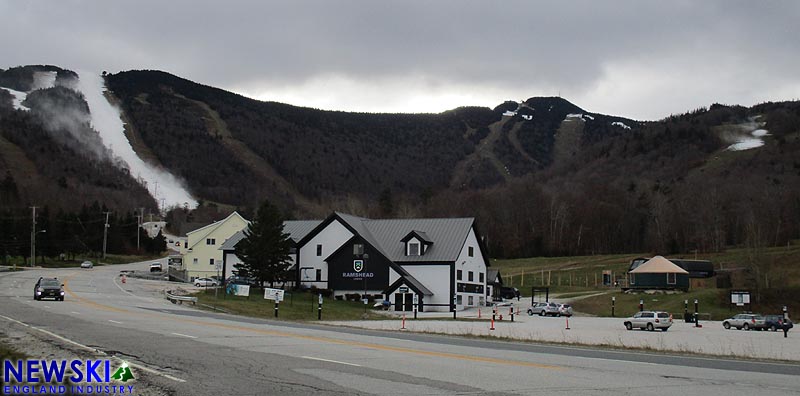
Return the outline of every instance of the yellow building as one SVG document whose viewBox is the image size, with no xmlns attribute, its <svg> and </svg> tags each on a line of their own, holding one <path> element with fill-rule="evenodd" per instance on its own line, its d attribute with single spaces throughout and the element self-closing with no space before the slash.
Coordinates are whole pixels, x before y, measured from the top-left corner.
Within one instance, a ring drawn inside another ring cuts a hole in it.
<svg viewBox="0 0 800 396">
<path fill-rule="evenodd" d="M 186 243 L 181 245 L 182 265 L 188 281 L 193 282 L 195 278 L 217 276 L 220 269 L 217 269 L 215 264 L 223 262 L 223 251 L 219 249 L 222 244 L 234 234 L 247 228 L 250 222 L 234 211 L 226 218 L 187 233 Z"/>
</svg>

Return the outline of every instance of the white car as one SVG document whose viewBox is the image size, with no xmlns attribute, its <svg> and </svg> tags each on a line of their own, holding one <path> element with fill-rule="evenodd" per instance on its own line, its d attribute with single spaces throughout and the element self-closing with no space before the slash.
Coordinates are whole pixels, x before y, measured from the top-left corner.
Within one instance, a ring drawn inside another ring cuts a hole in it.
<svg viewBox="0 0 800 396">
<path fill-rule="evenodd" d="M 669 313 L 661 311 L 644 311 L 642 312 L 637 312 L 634 316 L 627 319 L 623 323 L 627 330 L 631 330 L 634 328 L 645 329 L 649 331 L 654 331 L 656 328 L 666 332 L 673 323 L 672 317 Z"/>
<path fill-rule="evenodd" d="M 561 312 L 560 309 L 561 305 L 557 303 L 551 302 L 539 302 L 528 308 L 527 312 L 529 316 L 537 315 L 544 316 L 561 316 Z"/>
<path fill-rule="evenodd" d="M 80 268 L 86 268 L 90 269 L 93 268 L 93 264 L 92 262 L 87 260 L 88 261 L 85 261 L 80 264 Z"/>
<path fill-rule="evenodd" d="M 194 285 L 198 287 L 202 287 L 217 286 L 220 284 L 217 280 L 210 278 L 198 278 L 194 280 Z"/>
</svg>

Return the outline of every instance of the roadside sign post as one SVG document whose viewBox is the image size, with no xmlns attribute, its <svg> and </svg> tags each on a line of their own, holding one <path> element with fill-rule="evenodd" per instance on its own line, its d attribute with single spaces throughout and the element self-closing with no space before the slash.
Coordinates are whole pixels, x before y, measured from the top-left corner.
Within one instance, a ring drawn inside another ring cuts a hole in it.
<svg viewBox="0 0 800 396">
<path fill-rule="evenodd" d="M 413 309 L 414 319 L 417 319 L 418 305 L 418 297 L 420 297 L 416 294 L 414 294 L 413 297 Z"/>
<path fill-rule="evenodd" d="M 514 307 L 512 302 L 510 310 L 510 318 L 511 322 L 514 322 Z"/>
<path fill-rule="evenodd" d="M 698 306 L 699 308 L 699 303 L 698 299 L 696 299 L 694 300 L 695 310 L 695 327 L 701 327 L 699 323 L 699 311 Z"/>
<path fill-rule="evenodd" d="M 279 314 L 279 302 L 284 300 L 284 290 L 280 289 L 268 288 L 264 288 L 264 299 L 272 300 L 275 302 L 274 311 L 274 316 L 277 318 Z"/>
<path fill-rule="evenodd" d="M 217 273 L 217 280 L 221 282 L 220 273 L 221 267 L 222 269 L 222 261 L 220 260 L 215 260 L 215 269 Z M 218 299 L 218 292 L 219 286 L 215 287 L 215 299 Z"/>
<path fill-rule="evenodd" d="M 611 311 L 611 316 L 614 317 L 615 315 L 615 296 L 612 296 Z"/>
<path fill-rule="evenodd" d="M 321 320 L 322 313 L 323 297 L 321 293 L 318 296 L 318 320 Z"/>
</svg>

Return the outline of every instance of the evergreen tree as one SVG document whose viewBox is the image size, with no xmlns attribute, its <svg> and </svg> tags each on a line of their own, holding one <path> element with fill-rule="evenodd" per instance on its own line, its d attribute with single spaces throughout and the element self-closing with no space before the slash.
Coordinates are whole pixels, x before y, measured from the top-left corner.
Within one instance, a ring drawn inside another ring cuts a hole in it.
<svg viewBox="0 0 800 396">
<path fill-rule="evenodd" d="M 260 285 L 267 281 L 271 284 L 287 280 L 289 275 L 287 270 L 290 263 L 290 258 L 289 254 L 292 243 L 288 233 L 283 231 L 283 219 L 277 208 L 265 200 L 260 207 L 255 218 L 245 231 L 245 237 L 236 245 L 236 254 L 243 262 L 234 266 L 241 275 L 245 274 L 258 280 Z"/>
</svg>

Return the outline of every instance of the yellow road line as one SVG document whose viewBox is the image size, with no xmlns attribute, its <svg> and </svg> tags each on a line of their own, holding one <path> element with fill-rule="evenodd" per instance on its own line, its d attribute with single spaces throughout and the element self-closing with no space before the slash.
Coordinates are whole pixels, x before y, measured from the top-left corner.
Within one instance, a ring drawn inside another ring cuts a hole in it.
<svg viewBox="0 0 800 396">
<path fill-rule="evenodd" d="M 280 331 L 259 329 L 237 325 L 205 322 L 179 317 L 173 315 L 131 311 L 94 302 L 78 296 L 69 289 L 68 283 L 74 275 L 64 279 L 64 290 L 81 304 L 89 305 L 100 309 L 128 314 L 162 318 L 166 317 L 172 321 L 220 328 L 283 337 L 352 346 L 356 346 L 370 349 L 426 356 L 446 358 L 469 361 L 528 367 L 557 370 L 561 370 L 565 367 L 529 362 L 468 355 L 444 352 L 428 351 L 416 349 L 336 339 L 332 338 L 297 334 Z"/>
</svg>

